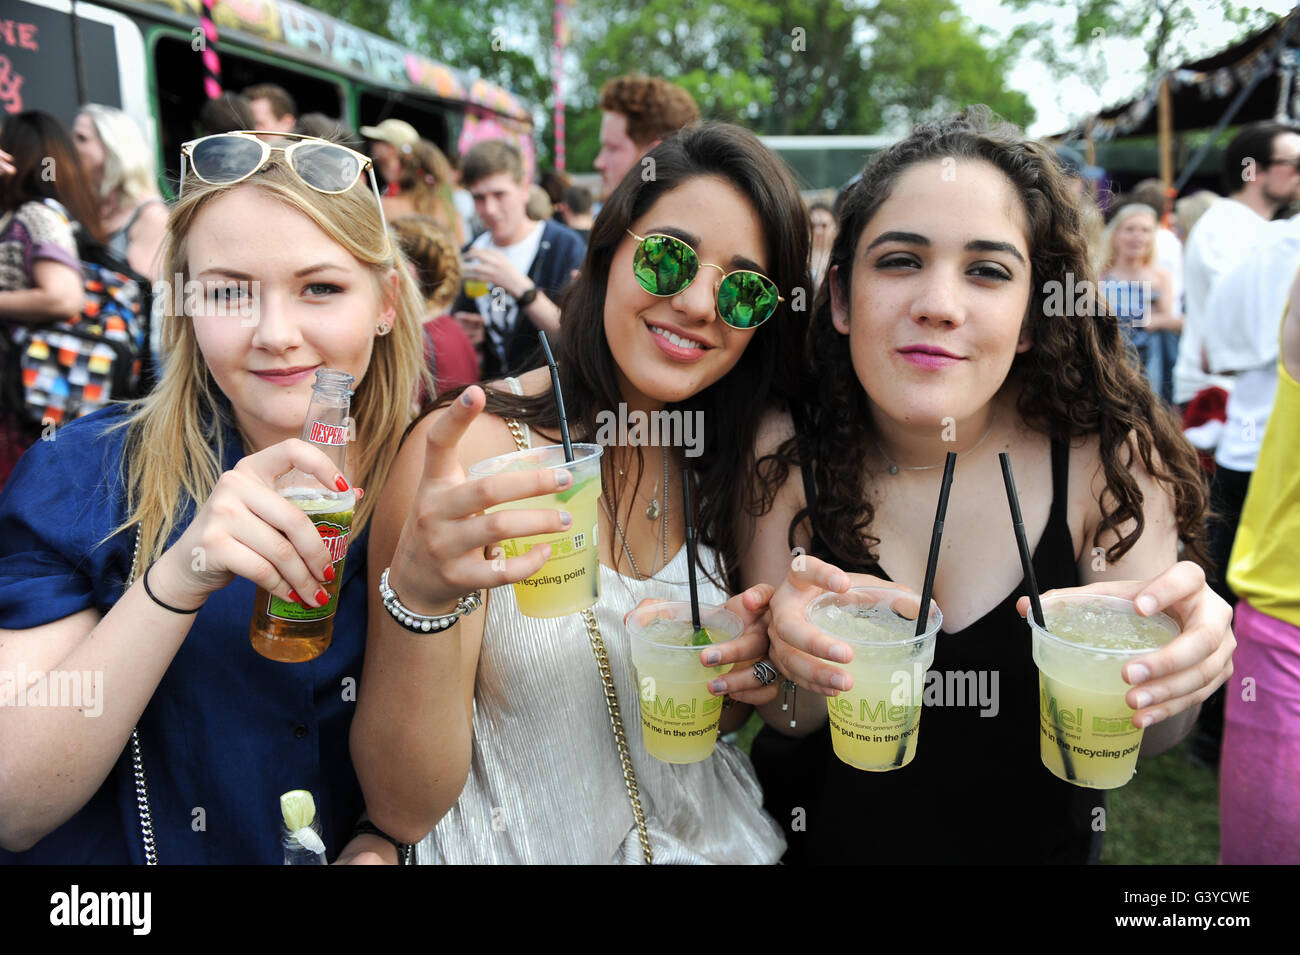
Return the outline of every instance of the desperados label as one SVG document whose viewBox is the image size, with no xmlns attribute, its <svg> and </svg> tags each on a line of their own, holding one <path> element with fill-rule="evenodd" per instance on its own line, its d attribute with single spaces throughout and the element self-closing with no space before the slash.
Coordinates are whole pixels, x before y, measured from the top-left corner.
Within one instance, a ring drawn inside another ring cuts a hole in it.
<svg viewBox="0 0 1300 955">
<path fill-rule="evenodd" d="M 274 595 L 270 595 L 267 610 L 268 616 L 291 621 L 313 621 L 328 618 L 335 613 L 337 605 L 337 593 L 341 584 L 343 564 L 348 548 L 352 512 L 311 515 L 314 523 L 330 555 L 336 574 L 330 599 L 324 606 L 308 608 L 294 602 L 284 600 Z M 325 587 L 328 593 L 331 587 Z"/>
</svg>

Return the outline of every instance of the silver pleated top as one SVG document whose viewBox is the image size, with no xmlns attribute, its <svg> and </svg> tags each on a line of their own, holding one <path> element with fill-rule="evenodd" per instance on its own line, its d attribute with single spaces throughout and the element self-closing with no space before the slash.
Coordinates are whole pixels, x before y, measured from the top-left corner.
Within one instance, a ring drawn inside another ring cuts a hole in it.
<svg viewBox="0 0 1300 955">
<path fill-rule="evenodd" d="M 521 615 L 511 586 L 492 588 L 487 602 L 484 640 L 476 677 L 472 767 L 460 800 L 416 850 L 418 864 L 532 863 L 639 864 L 644 862 L 604 695 L 603 682 L 580 614 L 540 620 Z M 644 598 L 689 600 L 685 547 L 655 577 L 639 582 L 602 565 L 596 616 L 606 647 L 656 863 L 775 863 L 782 855 L 786 841 L 776 822 L 763 811 L 761 794 L 749 757 L 721 739 L 712 757 L 695 764 L 668 764 L 651 757 L 643 747 L 634 670 L 622 618 Z M 726 594 L 701 575 L 700 602 L 722 604 Z M 700 559 L 714 563 L 716 555 L 704 548 Z"/>
</svg>

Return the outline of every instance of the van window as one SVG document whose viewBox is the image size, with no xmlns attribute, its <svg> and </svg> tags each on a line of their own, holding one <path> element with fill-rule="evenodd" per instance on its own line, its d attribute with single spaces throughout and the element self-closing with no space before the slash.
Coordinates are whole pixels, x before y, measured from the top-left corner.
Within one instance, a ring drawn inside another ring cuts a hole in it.
<svg viewBox="0 0 1300 955">
<path fill-rule="evenodd" d="M 162 36 L 158 39 L 154 51 L 159 103 L 157 112 L 162 141 L 162 156 L 168 184 L 174 188 L 179 176 L 179 151 L 181 143 L 204 134 L 197 119 L 206 99 L 203 86 L 201 57 L 191 49 L 189 37 Z M 222 88 L 236 93 L 256 83 L 274 83 L 286 89 L 295 100 L 299 113 L 319 112 L 335 118 L 344 117 L 345 92 L 341 83 L 292 69 L 282 61 L 276 64 L 236 54 L 227 46 L 221 51 Z"/>
</svg>

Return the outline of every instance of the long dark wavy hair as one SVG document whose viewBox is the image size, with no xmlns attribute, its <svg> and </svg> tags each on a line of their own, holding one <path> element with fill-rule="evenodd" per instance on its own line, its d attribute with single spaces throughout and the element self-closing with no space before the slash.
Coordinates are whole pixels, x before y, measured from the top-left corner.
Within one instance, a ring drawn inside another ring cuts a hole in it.
<svg viewBox="0 0 1300 955">
<path fill-rule="evenodd" d="M 1021 197 L 1027 218 L 1032 281 L 1027 331 L 1034 345 L 1015 357 L 1007 380 L 1019 384 L 1018 413 L 1028 425 L 1058 441 L 1098 434 L 1106 485 L 1101 497 L 1102 520 L 1092 543 L 1095 547 L 1106 530 L 1118 536 L 1105 555 L 1113 563 L 1129 551 L 1144 531 L 1143 496 L 1131 471 L 1131 435 L 1147 472 L 1171 490 L 1178 527 L 1189 557 L 1208 567 L 1205 545 L 1206 492 L 1195 453 L 1171 413 L 1154 394 L 1129 356 L 1121 328 L 1096 291 L 1096 280 L 1077 205 L 1050 149 L 1025 138 L 1018 129 L 997 119 L 987 107 L 975 106 L 951 118 L 915 127 L 912 134 L 877 157 L 844 197 L 830 261 L 843 302 L 850 302 L 855 252 L 860 237 L 903 173 L 915 164 L 949 160 L 987 162 L 1002 173 Z M 803 453 L 811 458 L 817 497 L 816 529 L 834 561 L 850 568 L 876 566 L 879 539 L 869 534 L 874 511 L 863 479 L 872 477 L 868 461 L 875 435 L 866 395 L 853 366 L 847 337 L 834 330 L 828 281 L 818 290 L 805 353 L 816 361 L 816 374 L 805 368 L 813 401 L 806 410 L 811 432 L 791 440 L 761 462 L 767 502 Z M 1047 299 L 1070 294 L 1075 317 L 1051 316 Z M 809 515 L 806 507 L 792 521 L 788 538 Z M 1125 535 L 1119 529 L 1130 520 L 1136 525 Z"/>
<path fill-rule="evenodd" d="M 0 213 L 13 211 L 25 203 L 51 198 L 63 205 L 73 219 L 98 241 L 104 238 L 100 223 L 98 199 L 85 174 L 72 138 L 59 120 L 48 113 L 33 110 L 18 113 L 6 119 L 0 132 L 0 149 L 11 154 L 16 171 L 12 176 L 0 177 Z"/>
<path fill-rule="evenodd" d="M 604 330 L 605 299 L 613 257 L 631 224 L 646 213 L 659 199 L 691 179 L 707 175 L 727 181 L 749 200 L 761 223 L 768 273 L 785 299 L 766 323 L 755 330 L 737 365 L 719 381 L 684 401 L 666 406 L 665 411 L 703 412 L 703 453 L 688 460 L 696 480 L 696 527 L 701 541 L 717 550 L 726 569 L 726 587 L 738 589 L 738 517 L 754 510 L 759 491 L 752 451 L 762 415 L 772 403 L 788 401 L 795 385 L 796 361 L 809 313 L 797 310 L 807 294 L 810 225 L 795 183 L 787 167 L 751 133 L 733 125 L 714 123 L 691 128 L 661 143 L 647 154 L 654 176 L 627 176 L 603 207 L 592 228 L 584 264 L 561 302 L 563 335 L 553 343 L 571 432 L 588 440 L 598 432 L 597 413 L 616 410 L 621 400 L 616 367 Z M 550 393 L 521 398 L 502 390 L 488 389 L 486 411 L 558 434 L 558 415 Z M 605 456 L 603 481 L 615 514 L 620 513 L 612 460 Z M 644 455 L 638 447 L 633 495 L 644 472 Z M 434 407 L 447 406 L 463 389 L 443 394 Z M 630 274 L 618 280 L 635 281 Z"/>
</svg>

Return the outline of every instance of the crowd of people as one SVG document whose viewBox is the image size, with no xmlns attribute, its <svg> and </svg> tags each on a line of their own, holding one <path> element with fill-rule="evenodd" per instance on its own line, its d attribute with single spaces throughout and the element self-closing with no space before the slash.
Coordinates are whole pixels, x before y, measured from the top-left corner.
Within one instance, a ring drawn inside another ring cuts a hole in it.
<svg viewBox="0 0 1300 955">
<path fill-rule="evenodd" d="M 1102 215 L 1076 161 L 977 108 L 921 126 L 877 156 L 832 204 L 806 204 L 788 167 L 746 129 L 702 120 L 688 93 L 664 80 L 628 75 L 602 89 L 598 198 L 555 172 L 534 179 L 516 145 L 489 139 L 453 156 L 395 117 L 352 132 L 267 83 L 208 102 L 201 117 L 206 161 L 188 144 L 178 198 L 166 204 L 142 132 L 120 111 L 87 105 L 70 132 L 44 113 L 18 113 L 0 131 L 0 316 L 6 364 L 0 482 L 0 860 L 9 863 L 280 863 L 280 794 L 312 791 L 331 862 L 1096 863 L 1105 793 L 1058 780 L 1038 760 L 1038 676 L 1030 649 L 1024 569 L 1009 535 L 989 534 L 989 503 L 1003 494 L 998 452 L 1013 456 L 1038 588 L 1110 594 L 1176 618 L 1182 633 L 1124 670 L 1145 760 L 1171 749 L 1200 723 L 1207 760 L 1220 764 L 1223 862 L 1300 862 L 1300 649 L 1299 306 L 1300 229 L 1276 216 L 1300 198 L 1300 134 L 1267 123 L 1244 128 L 1224 153 L 1225 199 L 1182 198 L 1172 219 L 1162 185 L 1142 183 Z M 862 773 L 833 755 L 826 702 L 849 688 L 846 647 L 816 632 L 804 615 L 813 598 L 866 584 L 920 590 L 944 454 L 958 453 L 934 598 L 944 615 L 932 669 L 999 673 L 1001 707 L 928 706 L 918 756 L 896 773 Z M 691 589 L 682 471 L 691 472 L 699 599 L 737 614 L 742 634 L 705 650 L 724 735 L 759 717 L 751 758 L 724 737 L 707 760 L 678 766 L 651 757 L 642 744 L 625 616 L 645 600 L 685 600 Z M 597 440 L 601 421 L 631 412 L 698 415 L 703 452 L 623 438 L 603 447 L 598 517 L 599 599 L 590 613 L 543 619 L 522 615 L 512 586 L 542 568 L 549 546 L 501 559 L 498 541 L 569 529 L 568 511 L 494 508 L 567 488 L 565 469 L 470 477 L 476 462 L 527 447 Z M 141 287 L 201 284 L 202 295 L 156 294 L 138 391 L 52 430 L 23 410 L 20 328 L 76 318 L 91 300 L 82 267 L 91 244 Z M 307 608 L 321 603 L 336 566 L 308 516 L 279 497 L 276 480 L 292 468 L 357 495 L 330 649 L 309 665 L 263 659 L 247 640 L 255 588 Z M 316 368 L 350 373 L 355 432 L 345 475 L 301 434 Z M 12 706 L 24 674 L 93 673 L 104 691 L 93 720 L 79 707 Z M 554 348 L 562 410 L 537 342 L 540 329 Z M 226 313 L 257 282 L 255 322 Z M 1059 286 L 1079 290 L 1065 316 L 1049 304 Z M 322 167 L 294 159 L 301 142 L 313 143 Z M 630 728 L 611 733 L 612 693 Z"/>
</svg>

